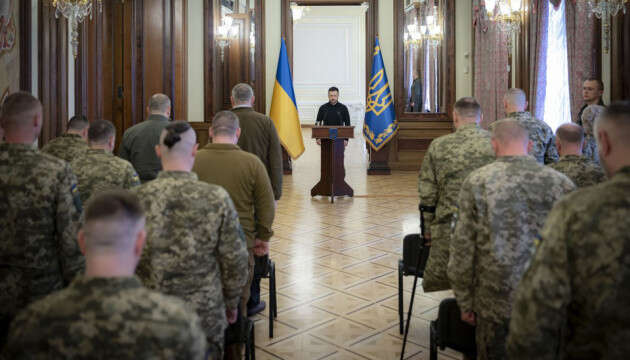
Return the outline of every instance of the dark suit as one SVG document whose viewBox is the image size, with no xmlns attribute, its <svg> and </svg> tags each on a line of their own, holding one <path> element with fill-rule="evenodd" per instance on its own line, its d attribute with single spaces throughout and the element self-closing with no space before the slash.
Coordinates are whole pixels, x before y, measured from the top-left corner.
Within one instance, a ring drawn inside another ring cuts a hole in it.
<svg viewBox="0 0 630 360">
<path fill-rule="evenodd" d="M 413 103 L 413 106 L 410 105 L 410 112 L 423 112 L 423 95 L 422 82 L 420 78 L 416 78 L 413 82 L 411 88 L 410 104 Z"/>
</svg>

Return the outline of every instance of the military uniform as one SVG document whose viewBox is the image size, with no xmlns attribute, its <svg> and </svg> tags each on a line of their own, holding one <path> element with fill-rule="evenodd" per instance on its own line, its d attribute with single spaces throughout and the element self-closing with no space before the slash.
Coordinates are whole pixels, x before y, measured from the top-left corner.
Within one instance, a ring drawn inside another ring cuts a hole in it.
<svg viewBox="0 0 630 360">
<path fill-rule="evenodd" d="M 457 197 L 462 183 L 470 172 L 493 161 L 495 157 L 490 140 L 490 134 L 475 124 L 469 124 L 459 127 L 455 133 L 436 138 L 431 144 L 423 160 L 419 176 L 418 189 L 420 196 L 420 204 L 425 206 L 436 207 L 435 214 L 424 212 L 425 229 L 431 233 L 431 250 L 423 278 L 423 284 L 424 291 L 437 291 L 449 289 L 450 285 L 447 278 L 446 269 L 449 257 L 449 247 L 451 232 L 451 219 L 457 208 Z"/>
<path fill-rule="evenodd" d="M 77 177 L 80 195 L 83 203 L 87 202 L 91 195 L 108 190 L 119 188 L 128 189 L 141 184 L 138 176 L 132 165 L 127 161 L 117 157 L 110 153 L 102 149 L 88 149 L 85 153 L 72 161 L 71 166 L 73 171 Z"/>
<path fill-rule="evenodd" d="M 0 344 L 5 336 L 8 322 L 20 310 L 31 302 L 65 286 L 84 268 L 84 259 L 77 244 L 76 238 L 81 209 L 81 205 L 77 189 L 76 179 L 67 163 L 50 155 L 41 153 L 32 145 L 12 144 L 0 144 L 0 240 L 0 311 Z"/>
<path fill-rule="evenodd" d="M 64 134 L 47 143 L 41 150 L 42 152 L 47 153 L 63 160 L 70 162 L 85 152 L 89 148 L 86 142 L 80 135 L 74 134 Z"/>
<path fill-rule="evenodd" d="M 600 164 L 597 144 L 595 138 L 591 135 L 586 134 L 584 138 L 583 153 L 584 156 L 592 161 L 597 164 Z"/>
<path fill-rule="evenodd" d="M 200 326 L 199 319 L 192 309 L 187 308 L 183 301 L 144 288 L 136 277 L 106 278 L 95 278 L 77 277 L 69 287 L 32 304 L 17 316 L 12 326 L 5 357 L 12 359 L 204 359 L 206 350 L 205 336 Z"/>
<path fill-rule="evenodd" d="M 553 131 L 547 124 L 540 120 L 535 118 L 528 112 L 515 112 L 507 115 L 508 118 L 516 119 L 521 125 L 526 128 L 533 146 L 530 153 L 540 164 L 548 164 L 558 161 L 559 156 L 555 144 L 555 139 Z M 492 130 L 494 126 L 494 123 L 490 125 L 489 129 Z"/>
<path fill-rule="evenodd" d="M 458 201 L 459 209 L 457 222 L 451 241 L 448 276 L 461 311 L 475 311 L 477 318 L 477 329 L 476 336 L 479 359 L 505 359 L 505 337 L 511 311 L 513 294 L 534 253 L 534 240 L 553 204 L 566 193 L 575 189 L 575 185 L 565 175 L 539 164 L 529 156 L 505 156 L 488 165 L 474 171 L 468 176 L 462 185 Z"/>
<path fill-rule="evenodd" d="M 571 155 L 567 155 L 561 157 L 557 163 L 549 164 L 550 167 L 564 174 L 574 182 L 578 188 L 595 185 L 605 180 L 606 178 L 604 173 L 600 166 L 596 164 L 589 159 L 583 156 Z"/>
<path fill-rule="evenodd" d="M 139 276 L 147 286 L 165 293 L 183 298 L 195 308 L 201 319 L 202 327 L 206 334 L 213 359 L 222 356 L 224 331 L 227 326 L 225 310 L 237 308 L 240 295 L 248 274 L 248 256 L 245 239 L 238 220 L 238 215 L 226 191 L 220 187 L 199 181 L 195 173 L 175 171 L 164 171 L 159 173 L 157 179 L 134 189 L 139 197 L 146 212 L 147 243 L 137 270 Z"/>
<path fill-rule="evenodd" d="M 625 167 L 604 183 L 577 191 L 558 202 L 549 215 L 542 232 L 542 239 L 530 268 L 525 274 L 516 293 L 510 326 L 510 334 L 507 346 L 511 359 L 626 359 L 630 351 L 630 315 L 628 311 L 628 302 L 630 298 L 630 196 L 630 167 Z"/>
</svg>

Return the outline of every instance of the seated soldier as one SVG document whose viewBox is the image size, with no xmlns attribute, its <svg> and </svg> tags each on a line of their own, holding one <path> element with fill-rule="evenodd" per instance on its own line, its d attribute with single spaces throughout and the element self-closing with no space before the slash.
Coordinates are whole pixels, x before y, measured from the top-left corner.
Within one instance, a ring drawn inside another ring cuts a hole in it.
<svg viewBox="0 0 630 360">
<path fill-rule="evenodd" d="M 197 315 L 180 300 L 144 288 L 134 273 L 145 242 L 144 215 L 136 197 L 124 191 L 97 194 L 88 204 L 85 214 L 85 224 L 78 236 L 79 245 L 86 258 L 86 275 L 78 276 L 68 287 L 30 305 L 16 317 L 12 325 L 4 356 L 8 359 L 66 359 L 70 358 L 111 359 L 204 359 L 206 351 L 206 341 Z"/>
<path fill-rule="evenodd" d="M 605 176 L 603 171 L 600 166 L 582 155 L 582 147 L 584 139 L 584 132 L 581 126 L 571 123 L 567 123 L 558 128 L 556 134 L 556 146 L 561 157 L 558 162 L 550 164 L 548 166 L 564 174 L 572 180 L 578 188 L 594 185 L 599 183 L 605 180 Z"/>
<path fill-rule="evenodd" d="M 128 189 L 141 184 L 138 176 L 132 165 L 127 161 L 117 157 L 112 154 L 115 144 L 115 138 L 116 130 L 114 126 L 110 121 L 104 120 L 96 120 L 91 125 L 88 131 L 88 141 L 89 149 L 70 163 L 73 171 L 77 177 L 80 196 L 84 204 L 91 196 L 101 191 L 116 189 Z"/>
<path fill-rule="evenodd" d="M 200 180 L 221 186 L 227 190 L 239 215 L 239 220 L 247 239 L 247 245 L 249 256 L 249 263 L 248 282 L 243 288 L 239 310 L 243 316 L 247 316 L 247 304 L 250 294 L 250 287 L 254 273 L 254 255 L 263 256 L 269 253 L 269 240 L 273 234 L 272 225 L 275 214 L 274 196 L 271 184 L 264 165 L 256 155 L 243 151 L 236 145 L 240 135 L 239 119 L 235 114 L 229 111 L 222 111 L 217 113 L 213 119 L 209 133 L 212 143 L 207 145 L 197 153 L 193 170 L 198 176 Z M 226 350 L 226 358 L 237 359 L 241 358 L 239 346 Z"/>
</svg>

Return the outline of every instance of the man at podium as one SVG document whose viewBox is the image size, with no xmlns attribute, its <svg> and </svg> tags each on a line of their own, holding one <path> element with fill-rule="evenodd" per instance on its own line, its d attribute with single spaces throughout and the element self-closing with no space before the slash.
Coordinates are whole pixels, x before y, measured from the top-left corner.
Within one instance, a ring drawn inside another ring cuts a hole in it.
<svg viewBox="0 0 630 360">
<path fill-rule="evenodd" d="M 316 125 L 329 126 L 350 126 L 350 117 L 349 112 L 346 106 L 338 102 L 339 94 L 339 89 L 336 87 L 331 87 L 328 91 L 328 96 L 329 102 L 322 105 L 319 109 L 316 121 Z"/>
</svg>

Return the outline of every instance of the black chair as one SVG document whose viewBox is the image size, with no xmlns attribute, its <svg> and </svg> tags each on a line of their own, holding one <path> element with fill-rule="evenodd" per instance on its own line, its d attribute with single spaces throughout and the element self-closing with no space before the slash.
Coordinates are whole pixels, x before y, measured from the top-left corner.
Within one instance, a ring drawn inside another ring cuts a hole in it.
<svg viewBox="0 0 630 360">
<path fill-rule="evenodd" d="M 245 359 L 248 360 L 254 360 L 256 359 L 255 354 L 255 340 L 254 321 L 248 319 L 247 328 L 248 326 L 248 335 L 245 348 Z"/>
<path fill-rule="evenodd" d="M 443 350 L 447 347 L 462 353 L 469 359 L 476 359 L 475 327 L 462 321 L 460 310 L 454 297 L 442 300 L 439 306 L 438 319 L 430 322 L 430 360 L 437 360 L 438 356 L 438 349 Z"/>
<path fill-rule="evenodd" d="M 270 259 L 268 255 L 255 258 L 255 276 L 262 278 L 269 278 L 269 337 L 273 338 L 274 319 L 277 318 L 277 304 L 276 287 L 275 266 L 275 262 Z"/>
<path fill-rule="evenodd" d="M 400 259 L 398 263 L 398 302 L 399 330 L 400 334 L 403 334 L 404 321 L 403 298 L 403 276 L 413 276 L 418 275 L 421 279 L 427 261 L 430 248 L 423 245 L 423 240 L 420 236 L 420 234 L 409 234 L 404 237 L 403 242 L 403 259 Z"/>
</svg>

